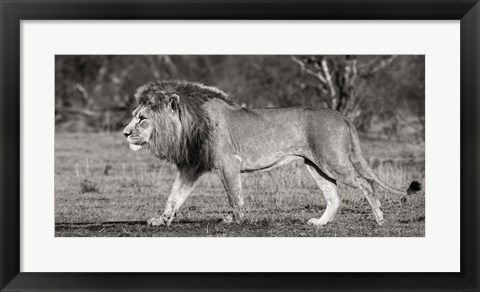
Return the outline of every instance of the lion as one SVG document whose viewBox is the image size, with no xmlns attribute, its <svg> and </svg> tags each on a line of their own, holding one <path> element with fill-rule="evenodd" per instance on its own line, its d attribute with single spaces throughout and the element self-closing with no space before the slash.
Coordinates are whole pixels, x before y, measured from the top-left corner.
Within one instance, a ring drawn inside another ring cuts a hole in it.
<svg viewBox="0 0 480 292">
<path fill-rule="evenodd" d="M 233 220 L 240 224 L 244 219 L 244 199 L 242 193 L 241 174 L 262 171 L 267 171 L 296 160 L 303 161 L 308 171 L 325 197 L 327 205 L 322 217 L 309 219 L 308 224 L 321 226 L 333 221 L 341 203 L 336 182 L 361 190 L 369 203 L 376 221 L 380 226 L 385 222 L 380 202 L 373 191 L 372 184 L 376 183 L 391 193 L 399 195 L 408 195 L 421 191 L 421 184 L 416 181 L 412 182 L 406 191 L 389 186 L 376 175 L 363 156 L 357 131 L 353 124 L 339 112 L 333 110 L 298 107 L 270 109 L 249 109 L 237 106 L 228 94 L 219 89 L 198 83 L 183 81 L 154 81 L 138 88 L 135 95 L 138 105 L 132 114 L 133 118 L 123 131 L 132 150 L 146 149 L 158 158 L 177 165 L 177 173 L 162 216 L 147 220 L 149 226 L 170 225 L 177 212 L 194 188 L 197 181 L 205 172 L 216 171 L 223 182 L 233 214 Z"/>
</svg>

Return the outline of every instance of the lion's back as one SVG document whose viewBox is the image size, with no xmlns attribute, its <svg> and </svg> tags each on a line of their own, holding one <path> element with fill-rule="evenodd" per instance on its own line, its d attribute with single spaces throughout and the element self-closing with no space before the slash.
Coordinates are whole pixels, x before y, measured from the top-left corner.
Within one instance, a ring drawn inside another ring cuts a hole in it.
<svg viewBox="0 0 480 292">
<path fill-rule="evenodd" d="M 317 109 L 310 109 L 299 107 L 293 107 L 291 108 L 265 109 L 251 109 L 237 108 L 229 110 L 225 113 L 227 124 L 226 129 L 229 133 L 229 135 L 235 142 L 236 147 L 240 150 L 251 152 L 274 151 L 278 149 L 284 149 L 286 145 L 296 145 L 301 148 L 306 145 L 308 141 L 309 132 L 316 130 L 314 125 L 318 123 L 324 123 L 328 120 L 335 120 L 335 117 L 329 117 L 331 112 Z"/>
</svg>

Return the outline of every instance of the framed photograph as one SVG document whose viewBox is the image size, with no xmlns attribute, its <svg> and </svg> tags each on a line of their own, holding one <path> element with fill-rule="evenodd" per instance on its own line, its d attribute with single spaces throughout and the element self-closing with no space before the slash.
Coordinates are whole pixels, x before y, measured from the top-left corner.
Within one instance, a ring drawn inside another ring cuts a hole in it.
<svg viewBox="0 0 480 292">
<path fill-rule="evenodd" d="M 479 200 L 478 167 L 480 5 L 475 1 L 256 1 L 64 1 L 0 1 L 2 19 L 0 125 L 1 254 L 0 291 L 97 290 L 196 290 L 381 291 L 388 290 L 417 291 L 426 290 L 479 291 Z"/>
</svg>

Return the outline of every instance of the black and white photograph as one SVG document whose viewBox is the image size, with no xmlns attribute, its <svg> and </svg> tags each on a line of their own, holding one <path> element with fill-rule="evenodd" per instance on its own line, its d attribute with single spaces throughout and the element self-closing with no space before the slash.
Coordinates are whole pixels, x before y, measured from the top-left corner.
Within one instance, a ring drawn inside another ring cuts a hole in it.
<svg viewBox="0 0 480 292">
<path fill-rule="evenodd" d="M 439 290 L 477 291 L 479 287 L 479 148 L 480 0 L 444 1 L 289 1 L 102 1 L 0 0 L 2 23 L 0 30 L 0 163 L 0 291 L 175 291 L 385 291 L 426 291 Z"/>
<path fill-rule="evenodd" d="M 55 55 L 55 166 L 54 187 L 55 237 L 425 237 L 425 55 L 319 55 Z"/>
</svg>

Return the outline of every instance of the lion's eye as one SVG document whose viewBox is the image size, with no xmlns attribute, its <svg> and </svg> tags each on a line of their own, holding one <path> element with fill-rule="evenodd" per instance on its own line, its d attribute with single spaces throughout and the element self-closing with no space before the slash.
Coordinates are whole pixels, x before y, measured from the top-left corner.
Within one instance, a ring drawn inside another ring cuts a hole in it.
<svg viewBox="0 0 480 292">
<path fill-rule="evenodd" d="M 139 122 L 140 122 L 146 119 L 147 118 L 143 116 L 139 116 Z"/>
</svg>

